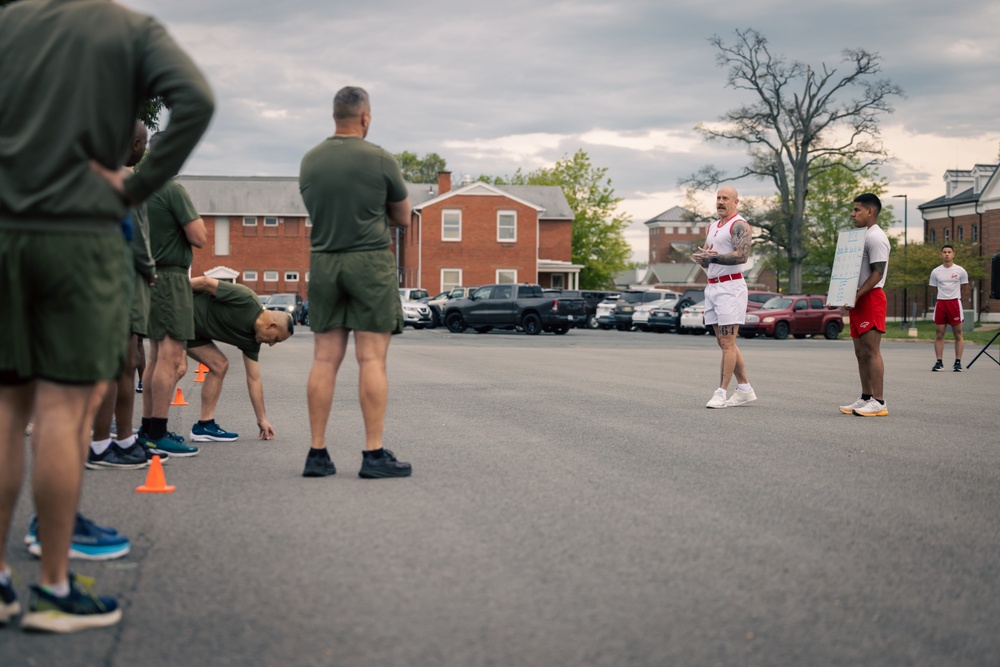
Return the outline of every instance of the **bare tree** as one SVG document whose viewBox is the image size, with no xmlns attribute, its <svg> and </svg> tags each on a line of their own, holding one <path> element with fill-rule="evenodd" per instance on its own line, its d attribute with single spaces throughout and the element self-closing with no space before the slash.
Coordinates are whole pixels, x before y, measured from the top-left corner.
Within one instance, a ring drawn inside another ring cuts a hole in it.
<svg viewBox="0 0 1000 667">
<path fill-rule="evenodd" d="M 709 42 L 718 49 L 717 61 L 720 67 L 728 67 L 727 86 L 751 92 L 756 100 L 723 114 L 721 126 L 699 124 L 697 128 L 708 140 L 723 140 L 745 145 L 751 161 L 740 173 L 727 176 L 709 164 L 683 182 L 703 189 L 750 176 L 772 180 L 777 188 L 778 207 L 760 223 L 767 235 L 785 251 L 790 267 L 789 289 L 796 293 L 802 289 L 802 265 L 807 255 L 804 239 L 804 223 L 810 178 L 834 164 L 856 164 L 859 171 L 879 163 L 886 155 L 880 140 L 879 115 L 892 112 L 889 98 L 902 95 L 901 89 L 887 80 L 875 78 L 881 71 L 879 56 L 861 49 L 843 51 L 844 72 L 823 63 L 819 69 L 771 53 L 765 38 L 754 29 L 735 30 L 736 41 L 729 45 L 716 35 Z"/>
</svg>

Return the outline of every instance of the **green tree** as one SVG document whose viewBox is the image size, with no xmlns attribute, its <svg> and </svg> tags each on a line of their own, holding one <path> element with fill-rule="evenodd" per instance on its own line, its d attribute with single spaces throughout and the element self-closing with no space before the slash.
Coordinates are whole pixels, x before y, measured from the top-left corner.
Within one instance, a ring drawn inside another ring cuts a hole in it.
<svg viewBox="0 0 1000 667">
<path fill-rule="evenodd" d="M 393 155 L 399 163 L 404 179 L 412 183 L 437 183 L 438 172 L 446 170 L 446 160 L 436 153 L 427 153 L 421 159 L 417 154 L 407 151 Z"/>
<path fill-rule="evenodd" d="M 624 230 L 630 222 L 616 209 L 622 198 L 616 197 L 610 179 L 606 177 L 607 169 L 594 166 L 586 152 L 581 149 L 572 156 L 566 156 L 550 168 L 542 168 L 526 173 L 519 168 L 513 176 L 505 177 L 480 176 L 479 180 L 499 185 L 539 185 L 560 186 L 574 214 L 572 241 L 572 261 L 583 266 L 580 275 L 580 287 L 584 289 L 606 289 L 613 286 L 615 275 L 627 268 L 632 249 L 624 238 Z"/>
<path fill-rule="evenodd" d="M 735 30 L 735 44 L 726 44 L 718 35 L 709 40 L 717 50 L 718 65 L 729 68 L 727 86 L 749 93 L 753 101 L 723 114 L 721 126 L 700 124 L 697 128 L 706 139 L 728 141 L 745 146 L 751 162 L 736 175 L 726 175 L 709 164 L 685 181 L 703 189 L 749 176 L 773 181 L 778 193 L 777 205 L 771 213 L 771 226 L 784 228 L 772 235 L 772 241 L 779 244 L 788 259 L 791 291 L 802 291 L 803 266 L 808 255 L 806 239 L 806 202 L 811 192 L 810 181 L 829 165 L 850 164 L 861 170 L 876 164 L 886 155 L 880 143 L 879 116 L 891 112 L 890 97 L 901 95 L 901 89 L 889 81 L 875 78 L 882 72 L 878 55 L 860 49 L 843 51 L 844 72 L 825 64 L 817 68 L 770 53 L 766 39 L 754 29 Z"/>
</svg>

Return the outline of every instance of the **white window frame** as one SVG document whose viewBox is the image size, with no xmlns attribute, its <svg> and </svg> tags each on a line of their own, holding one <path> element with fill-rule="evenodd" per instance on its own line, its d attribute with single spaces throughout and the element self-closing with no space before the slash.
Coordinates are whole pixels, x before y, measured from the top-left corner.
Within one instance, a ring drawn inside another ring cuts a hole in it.
<svg viewBox="0 0 1000 667">
<path fill-rule="evenodd" d="M 554 289 L 565 289 L 566 279 L 565 274 L 551 274 L 551 287 Z"/>
<path fill-rule="evenodd" d="M 310 271 L 307 271 L 305 274 L 305 281 L 307 284 L 310 280 Z"/>
<path fill-rule="evenodd" d="M 285 282 L 299 282 L 299 271 L 286 271 L 284 277 Z"/>
<path fill-rule="evenodd" d="M 244 270 L 243 273 L 243 278 L 244 282 L 256 282 L 258 279 L 258 272 L 255 270 Z"/>
<path fill-rule="evenodd" d="M 258 221 L 257 217 L 253 216 L 243 216 L 243 226 L 252 226 L 256 227 L 258 225 Z"/>
<path fill-rule="evenodd" d="M 441 240 L 447 242 L 461 242 L 462 238 L 462 211 L 459 209 L 442 209 L 441 228 Z M 451 237 L 445 234 L 449 226 L 453 228 L 454 224 L 449 225 L 446 221 L 447 214 L 457 214 L 458 219 L 457 226 L 457 237 Z"/>
<path fill-rule="evenodd" d="M 517 243 L 517 212 L 514 210 L 499 210 L 497 213 L 497 241 L 503 243 Z M 509 216 L 513 218 L 513 224 L 512 228 L 507 226 L 501 228 L 501 219 L 506 216 Z M 509 230 L 512 232 L 512 238 L 504 238 L 502 232 L 504 230 Z"/>
<path fill-rule="evenodd" d="M 496 277 L 495 284 L 517 284 L 517 269 L 497 269 L 495 275 Z M 511 280 L 504 280 L 501 276 L 505 274 L 513 275 Z"/>
<path fill-rule="evenodd" d="M 275 216 L 264 216 L 264 227 L 277 227 L 279 222 L 279 218 Z"/>
<path fill-rule="evenodd" d="M 229 256 L 231 251 L 230 240 L 230 219 L 226 216 L 215 217 L 214 230 L 215 239 L 214 244 L 215 256 Z"/>
<path fill-rule="evenodd" d="M 304 226 L 307 227 L 311 227 L 312 225 L 311 217 L 310 216 L 306 216 L 305 218 L 305 222 Z"/>
<path fill-rule="evenodd" d="M 943 234 L 944 242 L 947 243 L 950 239 L 950 230 L 947 226 L 943 230 Z"/>
<path fill-rule="evenodd" d="M 440 291 L 444 292 L 449 291 L 453 288 L 462 286 L 463 274 L 463 270 L 460 268 L 443 268 L 440 272 Z M 446 282 L 445 276 L 446 272 L 454 272 L 457 276 L 457 282 Z"/>
<path fill-rule="evenodd" d="M 279 277 L 279 271 L 269 271 L 265 270 L 263 273 L 263 278 L 264 282 L 277 282 Z"/>
</svg>

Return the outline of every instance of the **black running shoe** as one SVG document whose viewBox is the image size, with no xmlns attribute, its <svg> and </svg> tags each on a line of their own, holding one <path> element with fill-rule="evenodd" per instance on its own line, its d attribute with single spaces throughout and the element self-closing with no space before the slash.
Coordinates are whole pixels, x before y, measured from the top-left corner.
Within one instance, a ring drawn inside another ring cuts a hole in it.
<svg viewBox="0 0 1000 667">
<path fill-rule="evenodd" d="M 302 475 L 304 477 L 323 477 L 333 475 L 337 472 L 334 464 L 324 449 L 323 454 L 319 456 L 308 455 Z"/>
<path fill-rule="evenodd" d="M 88 454 L 84 466 L 89 469 L 113 468 L 124 469 L 135 469 L 147 467 L 148 462 L 145 456 L 139 452 L 128 452 L 122 449 L 118 444 L 114 442 L 100 455 L 94 453 L 93 449 L 88 448 Z"/>
<path fill-rule="evenodd" d="M 942 361 L 938 359 L 932 368 L 932 371 L 936 372 L 941 371 L 942 371 L 944 367 Z"/>
<path fill-rule="evenodd" d="M 368 479 L 402 477 L 407 477 L 411 475 L 412 471 L 410 463 L 398 461 L 392 451 L 383 448 L 383 454 L 380 458 L 368 457 L 363 457 L 362 465 L 359 474 L 360 477 Z"/>
<path fill-rule="evenodd" d="M 955 360 L 953 367 L 953 371 L 956 372 L 962 372 L 962 365 L 960 360 Z"/>
</svg>

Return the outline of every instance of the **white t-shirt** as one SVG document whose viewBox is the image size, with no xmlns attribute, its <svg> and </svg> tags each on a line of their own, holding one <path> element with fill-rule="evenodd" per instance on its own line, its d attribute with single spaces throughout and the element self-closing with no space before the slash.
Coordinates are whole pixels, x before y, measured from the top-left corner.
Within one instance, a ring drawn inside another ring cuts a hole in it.
<svg viewBox="0 0 1000 667">
<path fill-rule="evenodd" d="M 931 272 L 929 285 L 937 287 L 937 300 L 952 300 L 961 298 L 961 286 L 969 282 L 967 273 L 965 269 L 957 264 L 953 264 L 950 268 L 946 268 L 943 264 L 937 267 Z"/>
<path fill-rule="evenodd" d="M 888 271 L 888 262 L 890 250 L 889 241 L 885 232 L 876 224 L 867 228 L 864 245 L 861 268 L 858 283 L 859 289 L 870 276 L 872 272 L 870 268 L 871 263 L 880 262 L 886 262 L 886 267 L 879 281 L 872 289 L 884 287 Z"/>
<path fill-rule="evenodd" d="M 711 245 L 713 250 L 720 255 L 732 254 L 735 250 L 732 239 L 733 225 L 737 221 L 747 222 L 741 215 L 737 214 L 724 223 L 717 221 L 711 224 L 708 231 L 706 244 Z M 747 264 L 732 265 L 710 264 L 706 270 L 709 278 L 716 278 L 720 276 L 742 272 Z"/>
</svg>

